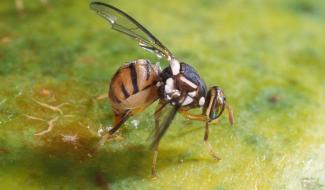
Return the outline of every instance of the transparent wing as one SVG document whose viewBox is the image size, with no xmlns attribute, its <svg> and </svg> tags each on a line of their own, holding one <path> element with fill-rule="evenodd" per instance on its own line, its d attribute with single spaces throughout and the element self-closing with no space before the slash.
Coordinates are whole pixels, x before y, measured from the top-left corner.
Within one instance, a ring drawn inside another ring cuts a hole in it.
<svg viewBox="0 0 325 190">
<path fill-rule="evenodd" d="M 107 20 L 111 25 L 113 29 L 122 33 L 134 39 L 138 42 L 139 46 L 143 48 L 148 51 L 155 53 L 159 57 L 164 57 L 168 60 L 174 57 L 171 52 L 155 37 L 145 28 L 138 22 L 130 16 L 121 10 L 111 5 L 100 2 L 92 2 L 90 5 L 91 9 L 97 12 L 97 14 Z"/>
<path fill-rule="evenodd" d="M 172 121 L 176 115 L 178 110 L 179 110 L 180 106 L 172 106 L 169 104 L 165 106 L 164 107 L 161 111 L 163 119 L 162 118 L 162 123 L 158 126 L 156 126 L 153 133 L 151 137 L 152 141 L 150 147 L 152 149 L 156 147 L 159 144 L 160 140 L 164 135 L 168 129 Z"/>
</svg>

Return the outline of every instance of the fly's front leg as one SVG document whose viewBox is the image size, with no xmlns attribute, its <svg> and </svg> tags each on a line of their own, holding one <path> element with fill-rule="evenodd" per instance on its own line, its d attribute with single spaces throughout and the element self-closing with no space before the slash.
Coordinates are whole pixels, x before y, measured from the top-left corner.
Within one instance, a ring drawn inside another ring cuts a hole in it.
<svg viewBox="0 0 325 190">
<path fill-rule="evenodd" d="M 209 132 L 209 125 L 210 123 L 215 124 L 219 123 L 219 120 L 217 119 L 213 120 L 209 122 L 206 116 L 204 115 L 196 115 L 192 114 L 185 110 L 180 110 L 179 112 L 186 118 L 192 120 L 202 121 L 206 122 L 205 129 L 204 142 L 207 147 L 210 154 L 213 158 L 217 160 L 221 160 L 215 153 L 213 150 L 212 145 L 208 142 Z"/>
<path fill-rule="evenodd" d="M 178 111 L 182 114 L 182 116 L 190 120 L 194 120 L 199 121 L 207 122 L 208 120 L 206 116 L 201 114 L 199 115 L 194 114 L 190 113 L 186 110 L 182 110 Z M 219 119 L 217 117 L 217 119 L 210 121 L 209 124 L 217 124 L 219 123 Z"/>
<path fill-rule="evenodd" d="M 230 124 L 233 125 L 235 121 L 234 119 L 233 112 L 232 108 L 231 107 L 228 103 L 226 103 L 226 107 L 228 114 L 228 119 Z"/>
<path fill-rule="evenodd" d="M 205 121 L 207 121 L 206 116 L 202 115 L 197 115 L 189 113 L 187 110 L 181 110 L 179 111 L 182 115 L 182 116 L 190 120 Z"/>
<path fill-rule="evenodd" d="M 208 142 L 209 132 L 209 124 L 210 123 L 206 122 L 205 129 L 204 142 L 207 147 L 210 154 L 213 158 L 217 160 L 221 160 L 215 153 L 213 150 L 212 145 Z"/>
</svg>

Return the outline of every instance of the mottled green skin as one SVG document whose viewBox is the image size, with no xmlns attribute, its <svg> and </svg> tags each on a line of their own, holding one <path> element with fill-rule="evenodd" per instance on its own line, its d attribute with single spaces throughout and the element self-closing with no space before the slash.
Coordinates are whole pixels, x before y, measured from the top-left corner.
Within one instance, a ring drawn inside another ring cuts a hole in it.
<svg viewBox="0 0 325 190">
<path fill-rule="evenodd" d="M 156 58 L 137 47 L 133 41 L 109 29 L 106 22 L 89 9 L 87 1 L 53 1 L 47 11 L 37 0 L 27 2 L 24 16 L 17 14 L 12 1 L 0 1 L 0 189 L 104 189 L 106 182 L 111 189 L 200 189 L 206 190 L 299 189 L 317 190 L 325 188 L 325 73 L 325 6 L 323 0 L 253 0 L 249 1 L 233 0 L 177 0 L 157 1 L 153 4 L 151 0 L 135 1 L 121 0 L 115 4 L 138 19 L 182 60 L 196 68 L 209 86 L 218 85 L 223 88 L 235 112 L 236 124 L 232 129 L 223 115 L 220 126 L 211 126 L 210 141 L 222 160 L 216 163 L 209 155 L 203 144 L 203 123 L 186 120 L 179 115 L 162 141 L 158 165 L 159 179 L 150 179 L 150 171 L 152 155 L 148 148 L 147 138 L 153 128 L 153 105 L 137 117 L 140 122 L 138 128 L 133 127 L 130 119 L 121 131 L 119 138 L 106 144 L 104 148 L 90 158 L 88 154 L 98 140 L 97 130 L 112 123 L 112 111 L 107 100 L 94 100 L 98 96 L 108 91 L 109 80 L 118 67 L 125 62 L 141 58 L 147 58 L 155 62 Z M 41 137 L 33 135 L 47 128 L 46 122 L 28 119 L 26 115 L 37 117 L 47 120 L 59 116 L 54 129 L 49 133 Z M 68 104 L 62 107 L 63 114 L 42 107 L 32 100 L 37 100 L 51 105 Z M 77 142 L 63 142 L 63 135 L 77 135 Z"/>
</svg>

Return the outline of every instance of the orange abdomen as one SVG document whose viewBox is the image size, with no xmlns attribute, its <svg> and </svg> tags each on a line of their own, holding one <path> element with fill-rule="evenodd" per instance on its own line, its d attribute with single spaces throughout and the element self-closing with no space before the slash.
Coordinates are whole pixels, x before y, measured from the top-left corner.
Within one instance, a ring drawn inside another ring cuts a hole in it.
<svg viewBox="0 0 325 190">
<path fill-rule="evenodd" d="M 146 60 L 140 59 L 120 67 L 113 77 L 110 84 L 109 93 L 109 99 L 116 114 L 122 113 L 126 110 L 134 110 L 133 113 L 142 110 L 153 102 L 158 99 L 158 88 L 156 84 L 159 78 L 159 71 L 156 66 L 151 64 L 150 62 Z"/>
</svg>

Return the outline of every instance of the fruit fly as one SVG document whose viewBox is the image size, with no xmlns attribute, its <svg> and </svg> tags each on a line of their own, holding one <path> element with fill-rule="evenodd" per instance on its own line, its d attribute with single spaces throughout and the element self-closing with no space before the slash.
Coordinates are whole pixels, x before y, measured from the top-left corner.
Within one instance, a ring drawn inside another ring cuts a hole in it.
<svg viewBox="0 0 325 190">
<path fill-rule="evenodd" d="M 207 146 L 210 153 L 215 159 L 219 159 L 213 151 L 211 146 L 208 141 L 209 131 L 209 124 L 216 123 L 226 108 L 229 121 L 232 125 L 234 121 L 232 110 L 226 100 L 223 90 L 217 86 L 213 86 L 208 91 L 205 83 L 198 74 L 194 68 L 187 64 L 178 60 L 161 42 L 136 20 L 123 11 L 111 5 L 100 2 L 91 2 L 90 7 L 100 16 L 107 20 L 113 29 L 132 38 L 137 42 L 139 46 L 169 61 L 169 66 L 161 71 L 159 67 L 153 64 L 148 60 L 141 59 L 133 61 L 120 67 L 113 77 L 110 84 L 109 91 L 109 98 L 114 114 L 114 120 L 113 127 L 102 138 L 99 143 L 99 146 L 103 145 L 106 140 L 112 137 L 115 132 L 119 129 L 128 118 L 142 111 L 155 101 L 160 100 L 154 113 L 155 123 L 155 128 L 152 135 L 152 142 L 150 147 L 154 150 L 154 154 L 152 166 L 152 174 L 156 176 L 156 167 L 158 152 L 159 142 L 168 129 L 178 111 L 186 118 L 205 122 L 205 128 L 204 141 Z M 194 108 L 202 108 L 202 114 L 195 115 L 188 111 Z"/>
</svg>

